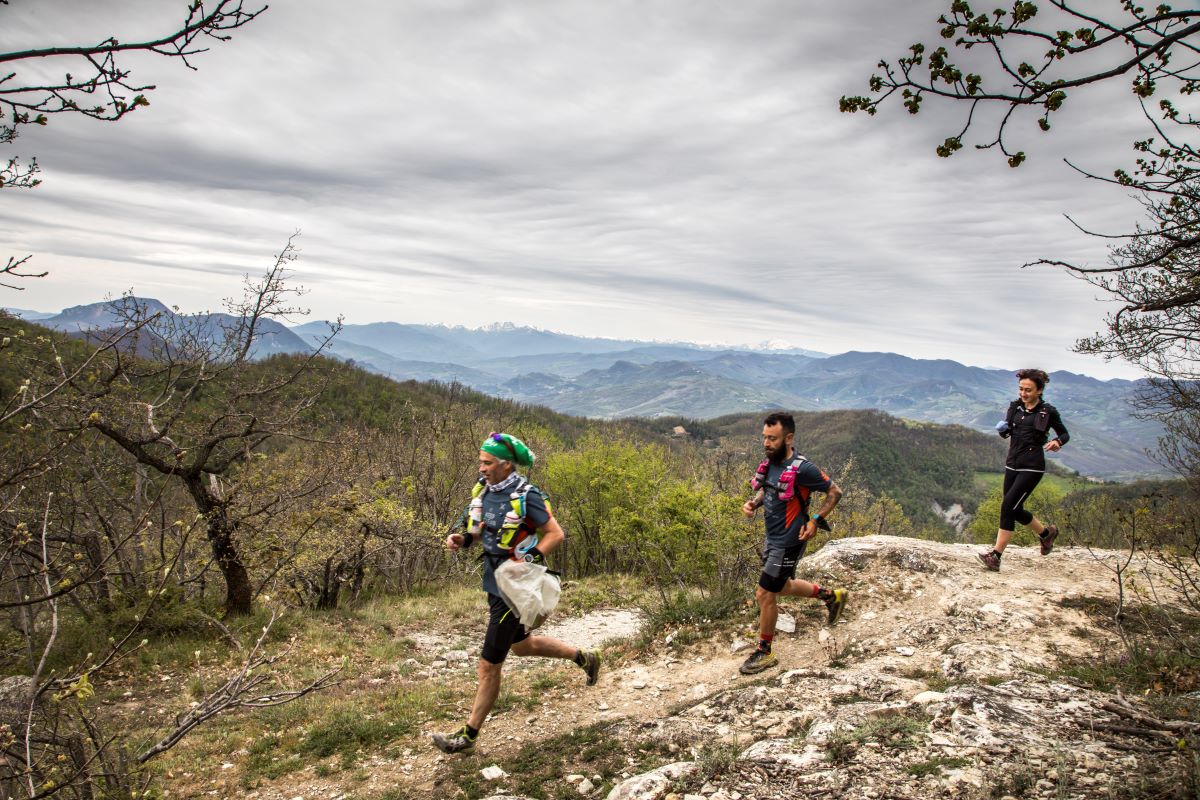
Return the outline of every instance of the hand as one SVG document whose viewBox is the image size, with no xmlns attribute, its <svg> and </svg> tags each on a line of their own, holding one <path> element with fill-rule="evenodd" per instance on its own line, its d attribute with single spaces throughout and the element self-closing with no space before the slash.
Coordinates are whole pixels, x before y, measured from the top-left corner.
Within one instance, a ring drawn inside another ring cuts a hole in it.
<svg viewBox="0 0 1200 800">
<path fill-rule="evenodd" d="M 804 525 L 799 534 L 799 539 L 802 541 L 806 541 L 812 538 L 817 533 L 817 522 L 810 518 Z"/>
<path fill-rule="evenodd" d="M 750 518 L 754 516 L 757 506 L 753 500 L 749 500 L 744 503 L 741 510 L 744 515 Z"/>
<path fill-rule="evenodd" d="M 1053 439 L 1048 441 L 1044 447 L 1045 450 L 1051 452 L 1055 452 L 1061 449 L 1061 442 L 1057 439 Z"/>
<path fill-rule="evenodd" d="M 464 536 L 459 533 L 452 533 L 447 536 L 445 540 L 445 546 L 448 550 L 455 551 L 459 550 L 463 546 Z"/>
</svg>

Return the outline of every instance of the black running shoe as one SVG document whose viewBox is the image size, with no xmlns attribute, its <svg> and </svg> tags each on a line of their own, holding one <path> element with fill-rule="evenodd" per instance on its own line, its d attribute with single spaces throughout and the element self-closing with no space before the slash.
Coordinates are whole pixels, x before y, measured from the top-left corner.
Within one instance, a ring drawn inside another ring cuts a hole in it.
<svg viewBox="0 0 1200 800">
<path fill-rule="evenodd" d="M 587 678 L 586 685 L 590 686 L 596 684 L 601 668 L 601 659 L 599 655 L 596 651 L 588 651 L 583 653 L 584 662 L 580 667 L 585 671 Z"/>
<path fill-rule="evenodd" d="M 756 674 L 779 664 L 774 653 L 760 649 L 756 649 L 746 660 L 740 668 L 741 674 Z"/>
<path fill-rule="evenodd" d="M 431 738 L 434 746 L 443 752 L 450 754 L 471 752 L 475 746 L 476 738 L 470 736 L 465 725 L 459 729 L 449 734 L 435 733 Z"/>
<path fill-rule="evenodd" d="M 996 572 L 1000 571 L 1000 567 L 1001 557 L 994 551 L 990 551 L 986 553 L 977 553 L 977 557 L 988 570 Z"/>
<path fill-rule="evenodd" d="M 1040 551 L 1043 556 L 1048 555 L 1053 549 L 1054 542 L 1059 533 L 1058 527 L 1053 524 L 1048 524 L 1040 537 Z"/>
<path fill-rule="evenodd" d="M 832 590 L 832 595 L 823 602 L 828 610 L 828 620 L 827 624 L 830 626 L 834 625 L 840 616 L 847 600 L 848 596 L 848 590 L 839 588 Z"/>
</svg>

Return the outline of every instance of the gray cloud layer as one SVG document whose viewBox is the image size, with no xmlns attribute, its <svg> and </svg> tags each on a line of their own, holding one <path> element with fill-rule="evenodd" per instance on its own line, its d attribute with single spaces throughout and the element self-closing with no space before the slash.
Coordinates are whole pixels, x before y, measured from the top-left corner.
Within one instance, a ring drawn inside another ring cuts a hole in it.
<svg viewBox="0 0 1200 800">
<path fill-rule="evenodd" d="M 303 229 L 296 280 L 311 289 L 307 300 L 319 317 L 475 324 L 510 321 L 587 335 L 745 342 L 773 339 L 832 352 L 862 348 L 1001 366 L 1032 364 L 1104 375 L 1130 373 L 1068 352 L 1074 339 L 1098 329 L 1104 309 L 1088 286 L 1048 270 L 1017 268 L 1040 255 L 1103 261 L 1104 246 L 1075 233 L 1061 215 L 1068 211 L 1096 227 L 1122 230 L 1138 210 L 1117 192 L 1083 181 L 1060 162 L 1063 154 L 1106 165 L 1128 149 L 1136 120 L 1109 119 L 1100 138 L 1082 114 L 1064 119 L 1052 136 L 1025 135 L 1031 163 L 1012 172 L 990 153 L 965 152 L 943 162 L 932 148 L 956 123 L 936 108 L 911 121 L 898 107 L 874 120 L 838 114 L 837 97 L 862 90 L 876 60 L 900 54 L 911 41 L 935 39 L 940 2 L 844 4 L 827 8 L 789 2 L 725 3 L 703 0 L 651 2 L 358 2 L 335 14 L 314 0 L 291 0 L 196 61 L 198 73 L 162 59 L 131 60 L 138 77 L 158 85 L 150 106 L 115 126 L 62 118 L 19 139 L 12 154 L 37 153 L 46 171 L 43 188 L 0 195 L 0 253 L 35 253 L 35 264 L 53 273 L 7 304 L 53 309 L 128 289 L 197 311 L 239 291 L 238 275 L 263 269 L 291 232 Z M 3 10 L 8 50 L 41 40 L 39 31 L 55 30 L 56 42 L 144 36 L 177 20 L 168 3 L 139 0 L 105 16 L 91 3 L 47 0 Z"/>
</svg>

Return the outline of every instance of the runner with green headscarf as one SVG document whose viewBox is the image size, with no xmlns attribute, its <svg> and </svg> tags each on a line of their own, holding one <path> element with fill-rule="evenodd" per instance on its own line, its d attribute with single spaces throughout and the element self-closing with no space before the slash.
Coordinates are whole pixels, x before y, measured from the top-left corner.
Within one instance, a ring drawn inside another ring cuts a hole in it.
<svg viewBox="0 0 1200 800">
<path fill-rule="evenodd" d="M 464 520 L 465 532 L 448 534 L 444 545 L 453 552 L 471 546 L 477 538 L 483 549 L 483 588 L 489 599 L 489 622 L 477 668 L 478 684 L 473 707 L 466 724 L 452 733 L 438 733 L 431 736 L 435 746 L 447 754 L 472 751 L 480 729 L 498 697 L 503 663 L 510 650 L 520 656 L 537 656 L 572 660 L 586 672 L 588 686 L 597 683 L 601 660 L 596 652 L 586 652 L 551 637 L 530 635 L 502 598 L 494 574 L 497 566 L 510 558 L 539 563 L 563 542 L 564 534 L 543 494 L 516 470 L 534 465 L 535 455 L 522 440 L 505 433 L 491 433 L 480 446 L 479 463 L 480 479 Z"/>
</svg>

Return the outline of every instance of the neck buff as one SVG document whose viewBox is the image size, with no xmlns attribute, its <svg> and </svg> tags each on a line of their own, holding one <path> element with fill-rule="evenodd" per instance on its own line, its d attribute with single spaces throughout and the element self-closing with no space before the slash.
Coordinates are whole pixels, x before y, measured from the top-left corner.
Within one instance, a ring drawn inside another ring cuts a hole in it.
<svg viewBox="0 0 1200 800">
<path fill-rule="evenodd" d="M 502 492 L 511 488 L 517 484 L 520 479 L 519 473 L 514 470 L 508 477 L 496 484 L 487 483 L 487 490 L 490 492 Z"/>
</svg>

